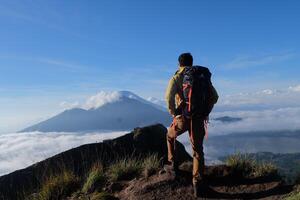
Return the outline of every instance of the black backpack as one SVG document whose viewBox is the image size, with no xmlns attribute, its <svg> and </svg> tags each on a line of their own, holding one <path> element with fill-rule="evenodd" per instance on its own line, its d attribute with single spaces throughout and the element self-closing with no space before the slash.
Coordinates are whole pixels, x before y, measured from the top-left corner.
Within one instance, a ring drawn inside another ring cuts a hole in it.
<svg viewBox="0 0 300 200">
<path fill-rule="evenodd" d="M 191 67 L 185 67 L 183 74 L 183 98 L 184 102 L 183 111 L 183 115 L 187 117 L 197 116 L 202 117 L 207 117 L 211 111 L 211 107 L 209 104 L 209 97 L 210 99 L 212 85 L 211 80 L 211 74 L 208 68 L 200 66 L 193 66 Z"/>
</svg>

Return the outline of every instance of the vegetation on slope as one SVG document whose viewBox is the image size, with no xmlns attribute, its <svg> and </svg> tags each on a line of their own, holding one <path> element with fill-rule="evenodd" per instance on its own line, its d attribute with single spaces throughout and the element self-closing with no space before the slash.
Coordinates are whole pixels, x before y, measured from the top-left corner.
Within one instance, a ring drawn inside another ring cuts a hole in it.
<svg viewBox="0 0 300 200">
<path fill-rule="evenodd" d="M 74 192 L 79 186 L 79 178 L 75 176 L 72 172 L 66 171 L 65 170 L 62 174 L 58 174 L 53 176 L 51 176 L 45 181 L 40 190 L 37 194 L 36 194 L 31 197 L 35 200 L 47 200 L 58 199 L 62 199 L 68 196 Z"/>
<path fill-rule="evenodd" d="M 147 178 L 155 173 L 161 166 L 161 158 L 156 154 L 150 154 L 144 158 L 130 157 L 119 159 L 114 162 L 105 169 L 100 162 L 96 162 L 91 168 L 88 173 L 85 177 L 77 177 L 71 172 L 66 170 L 59 174 L 51 176 L 43 183 L 40 189 L 37 193 L 30 195 L 29 199 L 39 200 L 43 200 L 62 199 L 69 197 L 72 199 L 114 199 L 114 197 L 106 191 L 104 190 L 105 186 L 117 181 L 126 180 L 130 180 L 137 177 L 143 176 Z M 80 185 L 82 186 L 80 190 Z"/>
<path fill-rule="evenodd" d="M 97 163 L 93 165 L 93 166 L 88 174 L 88 175 L 84 183 L 81 191 L 84 193 L 88 193 L 92 191 L 96 190 L 96 188 L 99 188 L 103 187 L 106 181 L 106 177 L 104 173 L 104 169 L 101 163 Z"/>
<path fill-rule="evenodd" d="M 297 175 L 300 174 L 300 153 L 277 154 L 276 154 L 269 152 L 260 152 L 256 153 L 250 153 L 241 155 L 240 153 L 239 157 L 246 156 L 248 160 L 253 160 L 258 163 L 270 163 L 278 169 L 278 172 L 283 179 L 288 183 L 293 184 L 297 183 Z M 220 159 L 224 161 L 226 161 L 228 157 L 221 157 Z"/>
<path fill-rule="evenodd" d="M 295 188 L 293 192 L 286 196 L 287 197 L 283 199 L 286 200 L 299 200 L 300 198 L 300 185 L 296 186 L 295 187 Z"/>
<path fill-rule="evenodd" d="M 252 177 L 265 177 L 272 176 L 274 177 L 279 176 L 277 168 L 275 165 L 269 162 L 258 162 L 247 154 L 242 154 L 238 153 L 227 157 L 228 158 L 224 161 L 228 166 L 232 167 L 232 170 L 237 173 L 242 175 L 242 176 L 251 178 Z"/>
</svg>

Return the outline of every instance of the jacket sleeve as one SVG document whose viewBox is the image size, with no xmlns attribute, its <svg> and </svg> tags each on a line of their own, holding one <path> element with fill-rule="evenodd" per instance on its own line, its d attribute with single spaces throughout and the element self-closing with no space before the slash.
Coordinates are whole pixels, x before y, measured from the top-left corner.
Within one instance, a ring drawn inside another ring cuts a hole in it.
<svg viewBox="0 0 300 200">
<path fill-rule="evenodd" d="M 166 92 L 165 96 L 166 100 L 167 107 L 170 114 L 173 115 L 175 114 L 176 105 L 175 102 L 175 98 L 177 87 L 176 89 L 176 84 L 174 78 L 175 77 L 172 77 L 169 82 Z"/>
</svg>

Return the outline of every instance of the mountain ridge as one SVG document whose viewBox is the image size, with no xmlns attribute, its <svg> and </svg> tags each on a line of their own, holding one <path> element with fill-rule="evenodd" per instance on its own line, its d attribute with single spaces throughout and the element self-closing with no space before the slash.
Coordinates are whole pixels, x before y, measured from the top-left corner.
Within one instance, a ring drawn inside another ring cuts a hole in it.
<svg viewBox="0 0 300 200">
<path fill-rule="evenodd" d="M 20 132 L 40 131 L 41 132 L 72 132 L 95 131 L 124 131 L 132 129 L 139 126 L 144 126 L 157 123 L 161 123 L 167 126 L 171 121 L 171 116 L 158 105 L 156 105 L 128 91 L 123 91 L 115 94 L 117 95 L 110 102 L 106 102 L 102 105 L 98 107 L 93 107 L 89 109 L 77 108 L 66 110 L 46 120 L 34 125 L 21 130 Z"/>
</svg>

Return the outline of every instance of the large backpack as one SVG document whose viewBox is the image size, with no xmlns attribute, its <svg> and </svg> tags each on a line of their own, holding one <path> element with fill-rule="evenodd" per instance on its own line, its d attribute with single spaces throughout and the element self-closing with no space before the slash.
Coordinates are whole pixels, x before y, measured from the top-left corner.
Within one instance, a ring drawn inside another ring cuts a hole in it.
<svg viewBox="0 0 300 200">
<path fill-rule="evenodd" d="M 183 74 L 183 99 L 185 103 L 183 107 L 183 112 L 184 116 L 188 117 L 197 116 L 203 117 L 207 117 L 211 111 L 211 107 L 209 104 L 209 97 L 210 99 L 212 85 L 211 80 L 211 74 L 208 68 L 200 66 L 194 66 L 190 67 L 185 67 Z"/>
</svg>

